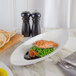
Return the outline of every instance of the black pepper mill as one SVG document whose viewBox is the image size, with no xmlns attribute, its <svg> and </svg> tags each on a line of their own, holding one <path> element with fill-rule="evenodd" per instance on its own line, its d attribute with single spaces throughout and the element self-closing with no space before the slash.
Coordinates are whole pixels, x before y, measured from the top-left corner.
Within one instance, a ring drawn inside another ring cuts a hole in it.
<svg viewBox="0 0 76 76">
<path fill-rule="evenodd" d="M 39 12 L 35 12 L 31 14 L 32 20 L 33 21 L 32 28 L 32 36 L 35 36 L 41 33 L 40 24 L 40 20 L 41 14 Z"/>
<path fill-rule="evenodd" d="M 30 16 L 30 12 L 26 11 L 24 12 L 21 13 L 21 14 L 23 22 L 22 27 L 22 33 L 25 37 L 29 37 L 30 35 L 30 22 L 29 24 Z"/>
</svg>

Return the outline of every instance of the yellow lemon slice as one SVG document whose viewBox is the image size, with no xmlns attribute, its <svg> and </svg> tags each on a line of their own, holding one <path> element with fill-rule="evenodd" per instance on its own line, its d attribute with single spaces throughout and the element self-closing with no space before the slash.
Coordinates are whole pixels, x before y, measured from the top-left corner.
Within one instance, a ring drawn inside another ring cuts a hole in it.
<svg viewBox="0 0 76 76">
<path fill-rule="evenodd" d="M 8 75 L 6 71 L 7 70 L 5 70 L 1 68 L 0 69 L 0 76 L 8 76 Z"/>
</svg>

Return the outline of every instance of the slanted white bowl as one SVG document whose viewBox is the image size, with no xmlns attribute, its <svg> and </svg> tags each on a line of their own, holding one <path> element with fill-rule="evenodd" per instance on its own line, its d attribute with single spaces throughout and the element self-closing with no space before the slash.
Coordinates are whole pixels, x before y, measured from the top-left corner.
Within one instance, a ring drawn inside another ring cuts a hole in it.
<svg viewBox="0 0 76 76">
<path fill-rule="evenodd" d="M 27 41 L 26 41 L 17 48 L 16 49 L 11 56 L 10 60 L 13 65 L 17 65 L 21 66 L 26 65 L 33 64 L 48 58 L 49 57 L 50 57 L 56 53 L 58 52 L 56 51 L 59 51 L 66 43 L 68 39 L 68 31 L 64 30 L 57 30 L 53 31 L 50 31 L 36 36 L 32 38 Z M 58 48 L 53 52 L 48 55 L 44 57 L 32 60 L 28 60 L 24 59 L 24 56 L 25 54 L 29 49 L 32 45 L 33 41 L 34 42 L 38 40 L 46 40 L 53 41 L 59 44 Z"/>
</svg>

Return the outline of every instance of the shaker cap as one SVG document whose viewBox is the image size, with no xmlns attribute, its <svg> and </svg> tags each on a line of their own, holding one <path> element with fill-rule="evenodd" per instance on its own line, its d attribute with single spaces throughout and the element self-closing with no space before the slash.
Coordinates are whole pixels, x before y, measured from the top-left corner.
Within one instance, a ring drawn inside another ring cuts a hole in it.
<svg viewBox="0 0 76 76">
<path fill-rule="evenodd" d="M 31 16 L 33 19 L 37 19 L 41 17 L 41 14 L 39 12 L 35 12 L 31 14 Z"/>
<path fill-rule="evenodd" d="M 29 13 L 31 12 L 25 11 L 21 13 L 21 16 L 25 18 L 31 17 L 30 16 L 31 14 Z"/>
</svg>

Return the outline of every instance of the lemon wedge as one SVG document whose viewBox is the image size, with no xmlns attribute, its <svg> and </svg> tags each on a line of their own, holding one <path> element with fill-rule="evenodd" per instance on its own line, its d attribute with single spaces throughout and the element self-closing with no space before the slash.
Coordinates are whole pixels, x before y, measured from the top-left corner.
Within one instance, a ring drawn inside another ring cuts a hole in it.
<svg viewBox="0 0 76 76">
<path fill-rule="evenodd" d="M 6 71 L 4 69 L 0 68 L 0 76 L 8 76 Z"/>
</svg>

